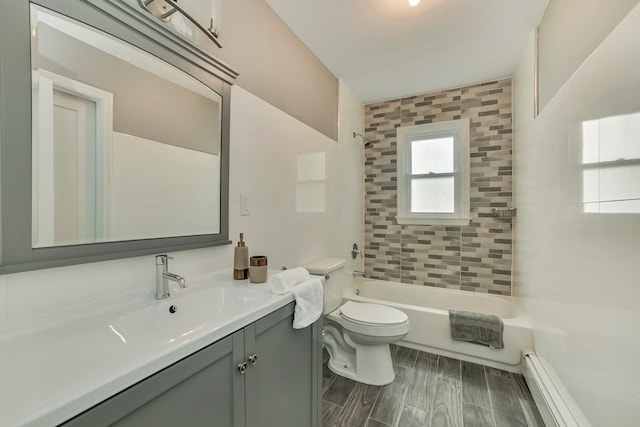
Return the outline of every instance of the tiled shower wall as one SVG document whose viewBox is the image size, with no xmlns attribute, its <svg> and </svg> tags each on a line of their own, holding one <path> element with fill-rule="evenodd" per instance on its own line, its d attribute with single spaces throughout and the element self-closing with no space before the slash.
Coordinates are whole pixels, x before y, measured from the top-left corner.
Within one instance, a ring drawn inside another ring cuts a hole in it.
<svg viewBox="0 0 640 427">
<path fill-rule="evenodd" d="M 511 295 L 512 239 L 512 219 L 491 217 L 492 208 L 504 209 L 512 206 L 512 112 L 511 79 L 504 79 L 450 90 L 365 105 L 365 136 L 374 142 L 366 149 L 365 178 L 365 271 L 370 278 L 413 284 L 498 294 Z M 470 118 L 471 220 L 469 226 L 434 226 L 398 225 L 396 221 L 396 176 L 397 168 L 396 131 L 398 127 L 452 120 L 460 118 Z"/>
</svg>

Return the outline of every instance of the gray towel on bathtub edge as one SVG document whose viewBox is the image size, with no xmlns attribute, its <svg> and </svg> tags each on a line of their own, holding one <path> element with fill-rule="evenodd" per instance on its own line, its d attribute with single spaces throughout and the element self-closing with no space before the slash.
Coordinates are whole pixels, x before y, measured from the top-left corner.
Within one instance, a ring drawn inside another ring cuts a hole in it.
<svg viewBox="0 0 640 427">
<path fill-rule="evenodd" d="M 456 310 L 449 310 L 450 323 L 451 329 L 451 338 L 455 340 L 459 340 L 486 345 L 492 348 L 503 348 L 503 322 L 499 317 L 492 315 Z"/>
</svg>

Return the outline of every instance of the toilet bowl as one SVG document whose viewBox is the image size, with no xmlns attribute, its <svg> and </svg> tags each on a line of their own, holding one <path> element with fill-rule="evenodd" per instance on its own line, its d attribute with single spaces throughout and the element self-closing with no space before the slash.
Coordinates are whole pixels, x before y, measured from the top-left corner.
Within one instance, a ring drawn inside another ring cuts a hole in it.
<svg viewBox="0 0 640 427">
<path fill-rule="evenodd" d="M 323 342 L 330 356 L 328 366 L 331 371 L 344 377 L 367 384 L 376 385 L 384 385 L 392 382 L 395 376 L 391 359 L 389 344 L 399 341 L 409 332 L 409 324 L 407 315 L 399 310 L 385 305 L 343 301 L 342 296 L 345 283 L 344 270 L 345 260 L 337 258 L 323 258 L 304 265 L 311 274 L 324 277 L 324 315 Z"/>
</svg>

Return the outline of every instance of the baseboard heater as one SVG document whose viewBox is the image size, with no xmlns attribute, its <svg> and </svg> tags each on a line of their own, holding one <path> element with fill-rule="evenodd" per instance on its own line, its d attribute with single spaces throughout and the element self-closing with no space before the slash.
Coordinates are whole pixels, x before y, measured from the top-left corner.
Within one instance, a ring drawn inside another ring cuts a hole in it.
<svg viewBox="0 0 640 427">
<path fill-rule="evenodd" d="M 590 425 L 555 373 L 547 369 L 533 349 L 526 349 L 522 351 L 522 369 L 523 375 L 533 397 L 537 407 L 545 423 L 546 427 L 590 427 Z"/>
</svg>

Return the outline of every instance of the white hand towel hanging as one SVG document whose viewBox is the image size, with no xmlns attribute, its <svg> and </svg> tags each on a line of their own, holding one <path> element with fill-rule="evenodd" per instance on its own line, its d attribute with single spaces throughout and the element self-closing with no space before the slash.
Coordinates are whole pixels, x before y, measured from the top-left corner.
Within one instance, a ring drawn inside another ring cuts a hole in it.
<svg viewBox="0 0 640 427">
<path fill-rule="evenodd" d="M 320 318 L 323 311 L 323 283 L 319 277 L 314 277 L 296 285 L 291 289 L 296 302 L 294 314 L 293 329 L 299 329 L 305 328 Z"/>
<path fill-rule="evenodd" d="M 272 276 L 270 280 L 271 287 L 273 294 L 284 294 L 290 292 L 294 286 L 309 279 L 310 276 L 308 271 L 302 267 L 295 268 L 278 273 Z"/>
</svg>

